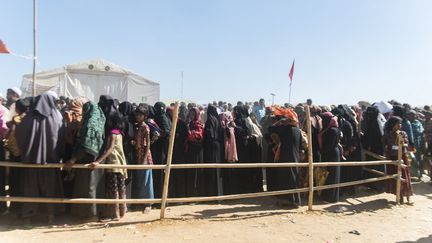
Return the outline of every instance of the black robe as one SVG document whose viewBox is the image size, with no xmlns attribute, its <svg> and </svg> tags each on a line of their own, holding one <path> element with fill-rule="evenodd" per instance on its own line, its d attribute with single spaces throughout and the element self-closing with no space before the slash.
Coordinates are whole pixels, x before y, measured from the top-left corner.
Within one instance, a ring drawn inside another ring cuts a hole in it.
<svg viewBox="0 0 432 243">
<path fill-rule="evenodd" d="M 219 117 L 216 110 L 215 106 L 209 106 L 207 113 L 207 119 L 204 130 L 204 139 L 203 143 L 204 155 L 204 163 L 221 163 L 223 160 L 223 142 L 224 140 L 223 129 L 220 123 Z M 218 194 L 218 184 L 217 169 L 205 169 L 204 173 L 205 181 L 205 194 L 208 196 L 214 196 Z"/>
<path fill-rule="evenodd" d="M 364 120 L 362 124 L 363 130 L 363 135 L 361 141 L 363 148 L 379 155 L 384 155 L 384 147 L 382 142 L 383 134 L 379 125 L 378 120 L 379 112 L 377 108 L 372 106 L 373 107 L 368 107 L 364 115 Z M 385 183 L 384 181 L 378 182 L 366 184 L 370 187 L 383 193 L 385 188 Z M 386 169 L 385 165 L 375 165 L 366 167 L 368 168 L 380 171 L 386 173 Z M 364 178 L 372 178 L 377 177 L 375 173 L 365 172 L 363 173 Z M 368 161 L 373 161 L 377 160 L 377 159 L 366 154 L 365 159 Z"/>
<path fill-rule="evenodd" d="M 293 162 L 295 163 L 300 161 L 300 150 L 302 146 L 301 132 L 299 128 L 294 126 L 288 125 L 283 125 L 281 126 L 273 126 L 269 127 L 269 134 L 276 133 L 279 137 L 281 145 L 280 150 L 280 157 L 278 162 Z M 292 189 L 297 188 L 297 182 L 298 168 L 271 168 L 267 169 L 268 191 L 274 191 Z M 293 193 L 295 194 L 290 194 L 278 197 L 284 199 L 296 204 L 301 205 L 300 193 Z"/>
<path fill-rule="evenodd" d="M 338 147 L 339 140 L 340 136 L 340 132 L 338 128 L 332 127 L 326 131 L 323 135 L 323 146 L 321 150 L 321 162 L 340 162 L 340 151 Z M 328 166 L 327 169 L 329 173 L 325 185 L 340 183 L 340 166 Z M 339 201 L 339 188 L 323 190 L 321 196 L 323 199 L 329 202 L 335 202 Z"/>
<path fill-rule="evenodd" d="M 64 147 L 64 136 L 65 128 L 61 114 L 56 108 L 54 97 L 47 94 L 39 95 L 27 114 L 16 128 L 17 142 L 22 151 L 22 158 L 25 163 L 41 164 L 54 163 L 59 163 L 63 155 Z M 63 188 L 59 169 L 33 169 L 27 168 L 22 170 L 21 174 L 22 196 L 27 197 L 63 197 Z M 45 208 L 47 214 L 53 215 L 59 210 L 63 210 L 62 205 L 27 203 L 22 205 L 22 217 L 31 217 L 39 213 L 41 208 Z"/>
<path fill-rule="evenodd" d="M 154 116 L 154 120 L 162 131 L 159 139 L 153 143 L 151 148 L 153 163 L 157 165 L 158 164 L 166 164 L 167 152 L 168 148 L 169 136 L 171 128 L 171 122 L 168 116 L 165 111 L 165 105 L 161 102 L 157 102 L 154 107 L 155 112 Z M 163 174 L 162 170 L 153 170 L 154 195 L 155 198 L 161 198 L 162 194 L 163 178 Z"/>
<path fill-rule="evenodd" d="M 175 164 L 183 164 L 187 162 L 186 157 L 185 148 L 185 144 L 188 134 L 188 128 L 186 123 L 182 119 L 178 119 L 177 123 L 176 132 L 174 143 L 172 163 Z M 171 170 L 170 183 L 171 188 L 170 193 L 171 197 L 186 197 L 186 173 L 185 169 L 177 169 L 175 170 Z"/>
</svg>

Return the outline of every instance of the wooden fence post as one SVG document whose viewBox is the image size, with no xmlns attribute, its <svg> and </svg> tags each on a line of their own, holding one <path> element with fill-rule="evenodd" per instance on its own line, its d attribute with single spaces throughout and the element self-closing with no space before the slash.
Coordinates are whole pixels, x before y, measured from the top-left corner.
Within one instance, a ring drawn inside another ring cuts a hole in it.
<svg viewBox="0 0 432 243">
<path fill-rule="evenodd" d="M 171 166 L 173 151 L 177 122 L 178 116 L 179 104 L 180 103 L 176 102 L 172 117 L 172 127 L 170 132 L 169 143 L 167 159 L 163 187 L 162 198 L 160 215 L 160 219 L 163 219 L 165 216 L 166 202 L 168 194 L 169 181 L 170 175 Z"/>
<path fill-rule="evenodd" d="M 401 195 L 401 168 L 402 162 L 403 144 L 404 146 L 402 138 L 400 134 L 397 134 L 398 148 L 397 174 L 396 183 L 396 200 L 397 205 L 400 205 Z"/>
<path fill-rule="evenodd" d="M 312 132 L 311 121 L 310 117 L 311 117 L 310 111 L 310 107 L 306 106 L 307 127 L 308 143 L 308 162 L 309 164 L 308 169 L 309 185 L 308 206 L 308 210 L 312 210 L 313 202 L 313 195 L 314 191 L 313 188 L 314 184 L 313 163 L 313 155 L 312 148 L 313 150 L 312 139 Z"/>
</svg>

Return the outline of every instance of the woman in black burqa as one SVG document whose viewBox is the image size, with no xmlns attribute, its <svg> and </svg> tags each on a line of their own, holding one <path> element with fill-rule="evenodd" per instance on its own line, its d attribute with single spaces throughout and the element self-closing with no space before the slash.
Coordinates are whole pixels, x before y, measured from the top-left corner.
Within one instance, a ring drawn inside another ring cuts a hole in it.
<svg viewBox="0 0 432 243">
<path fill-rule="evenodd" d="M 166 105 L 162 102 L 157 102 L 154 106 L 154 120 L 159 127 L 161 131 L 159 139 L 154 142 L 151 149 L 153 161 L 155 165 L 162 164 L 166 164 L 167 152 L 168 148 L 169 136 L 171 128 L 171 121 L 168 116 L 166 112 Z M 162 170 L 154 170 L 153 172 L 154 194 L 155 198 L 161 198 L 163 181 Z"/>
<path fill-rule="evenodd" d="M 212 105 L 209 105 L 207 111 L 207 118 L 204 129 L 204 139 L 203 143 L 204 153 L 204 163 L 221 163 L 223 159 L 223 142 L 224 140 L 223 129 L 220 122 L 218 113 L 216 107 Z M 205 187 L 205 194 L 208 196 L 213 196 L 218 194 L 218 184 L 217 169 L 204 169 Z"/>
<path fill-rule="evenodd" d="M 55 98 L 48 94 L 43 94 L 36 97 L 35 101 L 27 114 L 23 119 L 21 124 L 16 129 L 16 136 L 19 147 L 22 149 L 22 161 L 26 163 L 36 164 L 59 163 L 62 157 L 64 149 L 64 135 L 65 129 L 62 116 L 56 108 Z M 49 198 L 62 197 L 63 191 L 60 170 L 56 169 L 36 169 L 26 168 L 21 171 L 22 196 L 27 197 L 47 197 Z M 52 223 L 55 213 L 62 209 L 61 205 L 47 204 L 27 203 L 22 205 L 22 217 L 28 220 L 32 217 L 40 213 L 48 216 L 48 222 Z"/>
</svg>

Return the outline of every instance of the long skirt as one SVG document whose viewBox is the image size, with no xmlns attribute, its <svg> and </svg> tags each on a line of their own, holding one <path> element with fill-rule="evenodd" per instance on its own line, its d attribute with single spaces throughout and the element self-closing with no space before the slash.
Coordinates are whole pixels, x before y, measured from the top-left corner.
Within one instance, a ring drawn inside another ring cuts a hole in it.
<svg viewBox="0 0 432 243">
<path fill-rule="evenodd" d="M 104 191 L 105 188 L 102 183 L 104 183 L 104 171 L 100 169 L 95 169 L 91 170 L 87 169 L 79 169 L 75 170 L 75 176 L 73 192 L 72 198 L 103 198 L 105 194 Z M 99 211 L 96 204 L 73 204 L 71 208 L 71 213 L 77 217 L 86 218 L 98 216 L 98 211 L 101 213 L 100 206 Z M 82 160 L 82 163 L 89 163 L 95 160 L 93 156 L 87 155 L 85 159 Z"/>
<path fill-rule="evenodd" d="M 21 172 L 22 168 L 16 168 L 10 167 L 9 172 L 9 195 L 12 197 L 18 196 L 22 196 L 22 192 L 21 179 L 22 181 Z M 10 211 L 14 213 L 19 214 L 21 213 L 21 205 L 24 203 L 15 202 L 11 202 L 10 205 Z M 13 162 L 20 162 L 20 158 L 10 155 L 10 161 Z"/>
<path fill-rule="evenodd" d="M 132 198 L 139 199 L 154 199 L 153 180 L 152 171 L 153 170 L 150 169 L 146 170 L 133 170 L 132 190 L 131 194 Z"/>
<path fill-rule="evenodd" d="M 126 193 L 125 176 L 119 173 L 106 172 L 105 185 L 106 198 L 111 199 L 126 199 Z M 124 216 L 127 210 L 126 203 L 119 203 L 115 204 L 109 204 L 105 206 L 103 217 L 112 219 L 113 218 L 120 218 Z"/>
<path fill-rule="evenodd" d="M 413 194 L 413 190 L 411 182 L 410 168 L 406 168 L 402 167 L 401 170 L 401 175 L 405 182 L 401 182 L 401 196 L 412 196 Z M 387 184 L 386 191 L 388 193 L 396 194 L 396 180 L 390 179 L 392 180 L 387 180 Z M 396 174 L 397 174 L 397 166 L 393 165 L 386 165 L 387 167 L 387 174 L 391 175 Z"/>
<path fill-rule="evenodd" d="M 38 197 L 59 198 L 63 198 L 63 189 L 61 179 L 60 171 L 56 169 L 31 169 L 27 168 L 22 170 L 22 195 L 25 197 Z M 27 218 L 32 217 L 38 214 L 51 215 L 52 217 L 55 213 L 63 211 L 64 207 L 60 204 L 50 204 L 26 203 L 22 205 L 22 217 Z"/>
</svg>

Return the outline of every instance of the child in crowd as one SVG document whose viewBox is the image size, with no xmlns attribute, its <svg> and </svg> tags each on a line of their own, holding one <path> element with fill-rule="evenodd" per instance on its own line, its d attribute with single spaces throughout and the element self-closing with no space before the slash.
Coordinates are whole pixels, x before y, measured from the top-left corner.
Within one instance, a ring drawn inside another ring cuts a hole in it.
<svg viewBox="0 0 432 243">
<path fill-rule="evenodd" d="M 126 165 L 126 160 L 123 148 L 123 137 L 122 132 L 123 122 L 119 113 L 114 113 L 108 117 L 108 133 L 105 152 L 95 161 L 90 164 L 94 167 L 101 163 L 117 165 Z M 106 197 L 112 199 L 126 199 L 126 190 L 125 181 L 127 177 L 127 173 L 126 169 L 106 169 L 105 185 Z M 103 216 L 103 220 L 112 220 L 116 221 L 125 215 L 127 209 L 125 203 L 121 203 L 119 204 L 110 204 L 106 206 L 106 210 Z"/>
<path fill-rule="evenodd" d="M 152 165 L 153 163 L 150 148 L 151 141 L 150 136 L 150 128 L 146 123 L 149 113 L 149 107 L 144 104 L 140 104 L 135 111 L 135 128 L 134 139 L 132 143 L 135 147 L 135 156 L 137 164 Z M 152 169 L 146 170 L 134 170 L 133 174 L 132 187 L 132 198 L 138 198 L 153 199 L 154 197 L 153 184 Z M 146 213 L 150 212 L 151 208 L 151 204 L 147 204 L 145 207 L 143 212 Z"/>
</svg>

